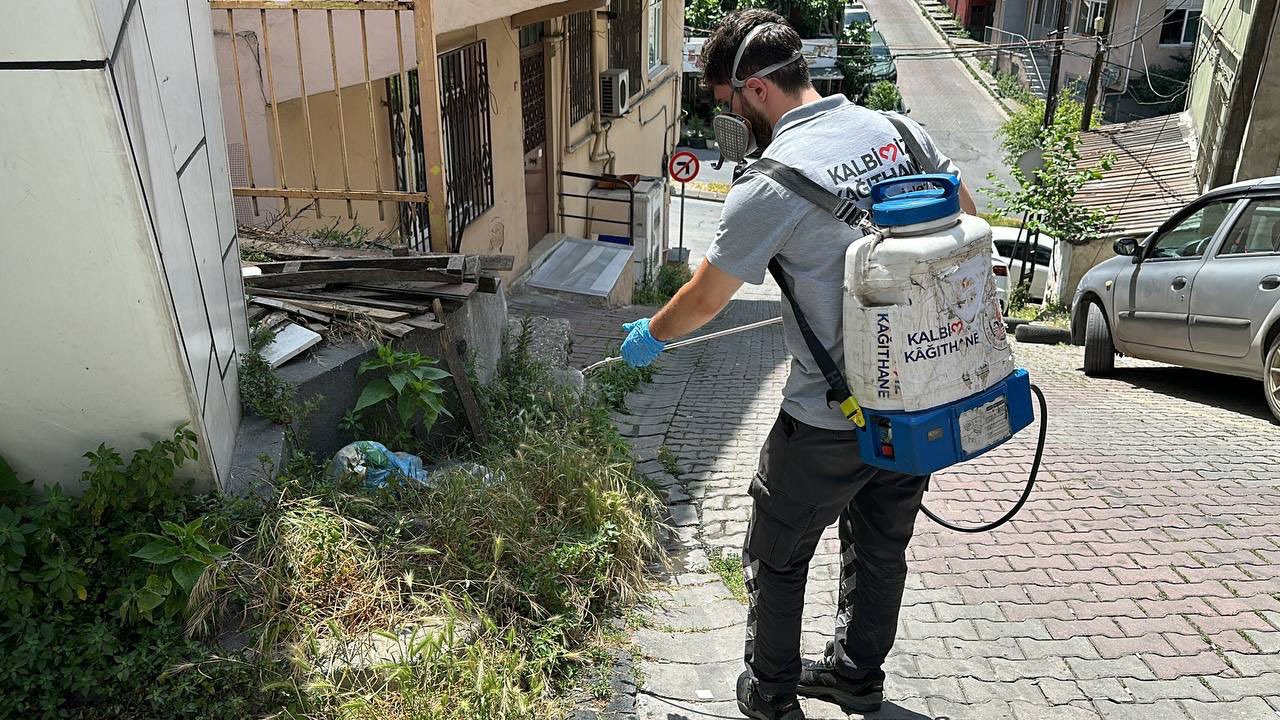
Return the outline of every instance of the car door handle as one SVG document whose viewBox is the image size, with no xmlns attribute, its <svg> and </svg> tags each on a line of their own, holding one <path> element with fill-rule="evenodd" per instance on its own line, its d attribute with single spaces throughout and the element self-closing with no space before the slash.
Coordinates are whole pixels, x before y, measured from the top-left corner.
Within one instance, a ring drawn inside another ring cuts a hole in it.
<svg viewBox="0 0 1280 720">
<path fill-rule="evenodd" d="M 1186 288 L 1187 284 L 1187 278 L 1180 276 L 1174 278 L 1171 285 L 1172 289 L 1176 291 L 1180 291 Z"/>
<path fill-rule="evenodd" d="M 1271 275 L 1262 278 L 1259 285 L 1260 289 L 1266 291 L 1275 290 L 1280 287 L 1280 275 Z"/>
</svg>

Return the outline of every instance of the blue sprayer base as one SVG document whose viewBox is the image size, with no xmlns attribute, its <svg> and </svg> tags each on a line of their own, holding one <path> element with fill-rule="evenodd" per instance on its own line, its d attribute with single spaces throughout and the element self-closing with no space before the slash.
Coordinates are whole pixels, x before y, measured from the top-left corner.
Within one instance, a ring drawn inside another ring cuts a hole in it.
<svg viewBox="0 0 1280 720">
<path fill-rule="evenodd" d="M 1020 367 L 1003 380 L 985 391 L 940 407 L 915 412 L 881 411 L 865 408 L 866 427 L 858 433 L 859 452 L 863 461 L 874 466 L 911 475 L 927 475 L 950 466 L 979 456 L 1004 442 L 1031 423 L 1033 416 L 1029 374 Z"/>
</svg>

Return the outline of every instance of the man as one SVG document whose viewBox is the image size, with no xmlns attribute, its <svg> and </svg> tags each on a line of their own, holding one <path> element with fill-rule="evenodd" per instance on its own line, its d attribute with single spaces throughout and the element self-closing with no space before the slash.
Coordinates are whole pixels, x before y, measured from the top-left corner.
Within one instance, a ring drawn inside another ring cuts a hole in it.
<svg viewBox="0 0 1280 720">
<path fill-rule="evenodd" d="M 785 344 L 793 359 L 780 414 L 766 441 L 749 491 L 754 503 L 742 559 L 750 597 L 745 648 L 746 670 L 738 680 L 737 697 L 743 714 L 761 720 L 803 720 L 796 693 L 837 703 L 847 712 L 873 712 L 880 706 L 884 676 L 881 667 L 893 644 L 906 574 L 905 553 L 928 478 L 903 476 L 864 465 L 858 456 L 854 426 L 838 409 L 827 405 L 827 384 L 803 339 L 790 306 L 783 302 Z M 886 177 L 929 171 L 959 173 L 918 125 L 902 118 L 926 158 L 908 158 L 908 144 L 884 115 L 855 105 L 842 96 L 822 98 L 811 85 L 798 34 L 775 13 L 749 9 L 727 16 L 703 48 L 704 79 L 725 109 L 747 119 L 764 156 L 796 168 L 812 180 L 868 209 L 870 184 Z M 764 176 L 750 172 L 734 184 L 726 200 L 717 237 L 691 281 L 654 317 L 628 324 L 622 355 L 631 365 L 648 365 L 668 342 L 696 330 L 719 314 L 743 283 L 761 284 L 770 261 L 776 258 L 806 318 L 838 367 L 843 367 L 842 292 L 845 250 L 861 233 Z M 838 519 L 841 543 L 841 580 L 834 636 L 823 659 L 803 664 L 799 653 L 807 569 L 823 530 Z M 974 213 L 972 198 L 962 187 L 962 208 Z"/>
</svg>

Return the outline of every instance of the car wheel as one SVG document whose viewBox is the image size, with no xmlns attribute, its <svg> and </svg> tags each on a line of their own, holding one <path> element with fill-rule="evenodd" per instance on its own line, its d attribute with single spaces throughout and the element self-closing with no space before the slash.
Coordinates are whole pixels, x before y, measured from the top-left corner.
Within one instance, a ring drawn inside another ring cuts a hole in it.
<svg viewBox="0 0 1280 720">
<path fill-rule="evenodd" d="M 1280 422 L 1280 335 L 1277 335 L 1272 341 L 1266 355 L 1266 360 L 1264 364 L 1264 389 L 1269 408 L 1276 420 Z"/>
<path fill-rule="evenodd" d="M 1096 303 L 1090 303 L 1086 320 L 1085 339 L 1084 373 L 1090 377 L 1100 377 L 1108 375 L 1114 370 L 1115 350 L 1110 332 L 1100 305 Z"/>
</svg>

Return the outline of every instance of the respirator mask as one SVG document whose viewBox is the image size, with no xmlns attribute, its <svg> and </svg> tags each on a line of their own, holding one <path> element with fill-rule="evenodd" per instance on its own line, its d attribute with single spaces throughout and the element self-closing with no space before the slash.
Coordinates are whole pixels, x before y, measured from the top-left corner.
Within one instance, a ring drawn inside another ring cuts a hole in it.
<svg viewBox="0 0 1280 720">
<path fill-rule="evenodd" d="M 758 142 L 750 120 L 731 111 L 733 95 L 743 88 L 750 79 L 764 77 L 802 58 L 802 52 L 795 52 L 790 58 L 770 65 L 754 73 L 747 78 L 739 79 L 738 68 L 745 51 L 755 36 L 765 29 L 778 23 L 764 23 L 753 28 L 742 41 L 736 52 L 731 72 L 731 85 L 733 89 L 729 103 L 729 109 L 717 115 L 712 123 L 721 158 L 715 167 L 719 168 L 726 160 L 736 164 L 743 164 L 747 157 L 758 148 Z"/>
</svg>

